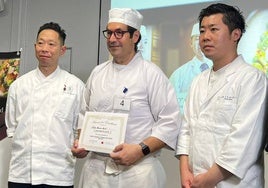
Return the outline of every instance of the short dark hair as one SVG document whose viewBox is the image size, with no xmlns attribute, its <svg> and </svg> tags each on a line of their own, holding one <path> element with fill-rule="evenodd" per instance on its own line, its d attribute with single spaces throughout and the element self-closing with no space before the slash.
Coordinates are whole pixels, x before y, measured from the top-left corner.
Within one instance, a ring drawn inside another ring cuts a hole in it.
<svg viewBox="0 0 268 188">
<path fill-rule="evenodd" d="M 59 34 L 60 40 L 63 46 L 65 43 L 66 35 L 65 30 L 63 30 L 59 24 L 54 22 L 48 22 L 50 23 L 46 23 L 40 27 L 37 34 L 37 39 L 39 35 L 41 31 L 42 31 L 46 29 L 50 29 L 55 31 Z"/>
<path fill-rule="evenodd" d="M 127 30 L 128 30 L 130 34 L 130 38 L 132 38 L 135 31 L 136 31 L 138 30 L 130 26 L 127 26 Z M 138 40 L 135 44 L 135 52 L 139 51 L 138 50 L 138 43 L 140 42 L 141 38 L 141 33 Z"/>
<path fill-rule="evenodd" d="M 223 18 L 222 19 L 223 23 L 227 25 L 230 32 L 230 33 L 235 29 L 240 29 L 241 31 L 241 37 L 245 30 L 245 21 L 244 17 L 238 7 L 236 7 L 221 3 L 215 3 L 217 4 L 212 4 L 206 8 L 202 9 L 198 17 L 200 26 L 204 17 L 216 14 L 223 14 Z"/>
</svg>

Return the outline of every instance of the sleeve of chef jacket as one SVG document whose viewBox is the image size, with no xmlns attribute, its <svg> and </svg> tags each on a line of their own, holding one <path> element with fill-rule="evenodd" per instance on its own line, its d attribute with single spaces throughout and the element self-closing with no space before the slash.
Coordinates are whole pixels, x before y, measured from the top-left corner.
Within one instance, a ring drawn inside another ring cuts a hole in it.
<svg viewBox="0 0 268 188">
<path fill-rule="evenodd" d="M 14 81 L 9 88 L 7 99 L 6 106 L 5 118 L 5 122 L 7 127 L 7 136 L 9 137 L 13 137 L 14 133 L 18 123 L 16 120 L 16 104 L 15 87 Z"/>
<path fill-rule="evenodd" d="M 179 157 L 179 155 L 189 155 L 190 139 L 190 133 L 189 129 L 188 122 L 190 122 L 189 118 L 190 116 L 188 112 L 188 106 L 190 105 L 189 102 L 189 98 L 190 94 L 188 94 L 188 96 L 185 101 L 184 109 L 184 113 L 182 117 L 182 121 L 181 128 L 179 134 L 177 138 L 177 144 L 175 154 L 176 157 Z M 191 92 L 191 90 L 188 91 Z M 193 81 L 194 82 L 196 79 Z"/>
<path fill-rule="evenodd" d="M 265 75 L 260 72 L 251 71 L 243 78 L 237 87 L 238 87 L 239 92 L 236 112 L 233 118 L 232 123 L 231 131 L 226 140 L 222 148 L 220 153 L 215 162 L 219 165 L 235 175 L 240 178 L 244 177 L 248 169 L 252 167 L 256 163 L 263 151 L 264 139 L 264 135 L 266 131 L 264 124 L 265 101 L 267 89 L 267 79 Z"/>
<path fill-rule="evenodd" d="M 87 81 L 84 89 L 83 90 L 80 102 L 81 104 L 80 106 L 80 110 L 78 118 L 78 129 L 81 129 L 83 124 L 84 118 L 84 114 L 85 116 L 86 111 L 88 111 L 89 102 L 90 96 L 90 88 L 91 88 L 90 86 L 91 82 L 92 74 L 91 74 Z"/>
<path fill-rule="evenodd" d="M 84 95 L 85 85 L 81 80 L 81 84 L 77 84 L 77 89 L 78 93 L 77 91 L 78 94 L 76 104 L 77 102 L 74 112 L 75 113 L 74 116 L 75 118 L 73 119 L 73 123 L 75 131 L 77 128 L 78 130 L 78 121 L 81 108 L 82 102 L 80 101 L 84 100 L 83 93 Z"/>
<path fill-rule="evenodd" d="M 266 95 L 266 101 L 265 116 L 264 125 L 266 125 L 266 131 L 268 126 L 268 114 L 267 116 L 268 112 L 268 96 L 267 98 L 268 94 L 268 90 L 267 88 Z M 265 134 L 266 140 L 265 151 L 268 152 L 268 131 L 267 131 L 266 132 L 266 136 Z"/>
<path fill-rule="evenodd" d="M 109 64 L 109 61 L 103 63 L 102 64 L 95 67 L 92 71 L 87 81 L 83 90 L 82 96 L 80 102 L 81 102 L 79 115 L 78 118 L 78 129 L 81 129 L 83 124 L 84 118 L 86 112 L 89 111 L 89 107 L 91 91 L 91 86 L 93 77 L 98 74 L 98 72 L 102 70 L 103 67 Z"/>
<path fill-rule="evenodd" d="M 161 70 L 153 65 L 153 66 L 145 69 L 149 71 L 145 76 L 148 89 L 148 95 L 150 108 L 156 124 L 153 125 L 152 134 L 151 136 L 155 137 L 166 143 L 166 145 L 173 149 L 175 149 L 177 138 L 181 123 L 181 117 L 179 107 L 174 89 L 168 79 Z"/>
</svg>

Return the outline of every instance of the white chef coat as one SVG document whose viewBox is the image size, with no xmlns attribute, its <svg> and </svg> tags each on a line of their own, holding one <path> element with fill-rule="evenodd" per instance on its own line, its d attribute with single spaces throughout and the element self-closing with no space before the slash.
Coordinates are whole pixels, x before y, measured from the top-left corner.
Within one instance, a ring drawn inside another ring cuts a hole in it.
<svg viewBox="0 0 268 188">
<path fill-rule="evenodd" d="M 74 171 L 74 165 L 75 161 L 70 150 L 74 140 L 74 130 L 77 129 L 77 121 L 80 108 L 80 101 L 84 86 L 83 82 L 73 75 L 58 67 L 51 75 L 45 77 L 38 68 L 20 77 L 12 83 L 9 89 L 6 110 L 6 121 L 8 137 L 13 137 L 11 162 L 10 160 L 9 181 L 20 183 L 43 184 L 63 186 L 68 186 L 73 185 Z"/>
<path fill-rule="evenodd" d="M 104 63 L 96 67 L 92 72 L 87 82 L 84 94 L 84 101 L 82 105 L 82 110 L 79 117 L 80 127 L 83 121 L 84 111 L 113 112 L 127 113 L 129 114 L 126 131 L 125 143 L 132 144 L 137 144 L 151 136 L 155 137 L 163 141 L 173 150 L 176 145 L 177 137 L 180 126 L 180 116 L 179 109 L 174 89 L 165 75 L 156 65 L 151 62 L 145 61 L 139 51 L 134 57 L 129 64 L 121 66 L 110 61 Z M 115 109 L 114 103 L 116 98 L 124 98 L 130 100 L 130 110 L 125 110 Z M 125 172 L 119 174 L 119 181 L 125 181 L 121 178 Z M 140 182 L 150 181 L 144 177 L 144 181 L 139 179 Z M 127 185 L 135 187 L 135 183 L 129 184 Z M 91 185 L 84 184 L 86 188 Z M 131 181 L 127 180 L 131 182 L 136 178 L 134 176 Z M 96 179 L 102 180 L 102 176 Z M 162 167 L 158 170 L 163 171 Z M 88 174 L 84 176 L 88 178 Z M 118 184 L 125 185 L 120 183 Z"/>
<path fill-rule="evenodd" d="M 193 82 L 191 86 L 190 92 L 185 104 L 185 115 L 183 119 L 182 130 L 178 138 L 176 155 L 184 154 L 189 155 L 190 165 L 195 175 L 205 172 L 215 163 L 232 173 L 234 176 L 220 182 L 216 188 L 243 188 L 247 187 L 254 188 L 259 188 L 264 186 L 264 179 L 262 159 L 263 152 L 263 136 L 266 130 L 263 123 L 265 104 L 265 99 L 267 88 L 267 78 L 264 74 L 245 62 L 242 56 L 238 56 L 233 62 L 222 69 L 216 72 L 217 79 L 215 80 L 212 88 L 209 87 L 209 82 L 211 70 L 208 70 L 200 74 Z"/>
</svg>

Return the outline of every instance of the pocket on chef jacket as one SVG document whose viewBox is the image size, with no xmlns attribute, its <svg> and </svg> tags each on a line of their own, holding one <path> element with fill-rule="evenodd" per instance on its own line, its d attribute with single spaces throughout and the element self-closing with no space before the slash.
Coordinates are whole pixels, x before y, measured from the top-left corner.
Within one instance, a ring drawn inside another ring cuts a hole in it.
<svg viewBox="0 0 268 188">
<path fill-rule="evenodd" d="M 76 95 L 73 94 L 63 93 L 61 98 L 58 104 L 58 106 L 55 112 L 55 116 L 56 116 L 62 119 L 68 119 L 72 121 L 74 113 L 73 111 L 76 109 L 75 106 L 76 105 L 78 105 L 76 99 Z"/>
<path fill-rule="evenodd" d="M 237 108 L 237 101 L 236 97 L 224 96 L 219 96 L 214 110 L 215 114 L 215 119 L 216 123 L 223 124 L 231 124 L 232 120 Z"/>
</svg>

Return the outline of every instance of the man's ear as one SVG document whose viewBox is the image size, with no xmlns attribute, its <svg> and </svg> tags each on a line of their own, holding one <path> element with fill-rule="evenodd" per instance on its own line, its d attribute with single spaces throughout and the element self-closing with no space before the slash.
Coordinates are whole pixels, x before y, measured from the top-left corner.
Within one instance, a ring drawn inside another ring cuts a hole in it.
<svg viewBox="0 0 268 188">
<path fill-rule="evenodd" d="M 132 37 L 135 44 L 138 40 L 140 35 L 141 35 L 139 31 L 137 29 L 133 34 L 133 37 Z"/>
<path fill-rule="evenodd" d="M 64 44 L 62 47 L 61 45 L 61 50 L 60 55 L 63 55 L 66 51 L 67 48 Z"/>
<path fill-rule="evenodd" d="M 234 29 L 232 32 L 232 37 L 235 42 L 236 42 L 240 39 L 242 34 L 241 30 L 237 28 L 238 29 Z"/>
</svg>

